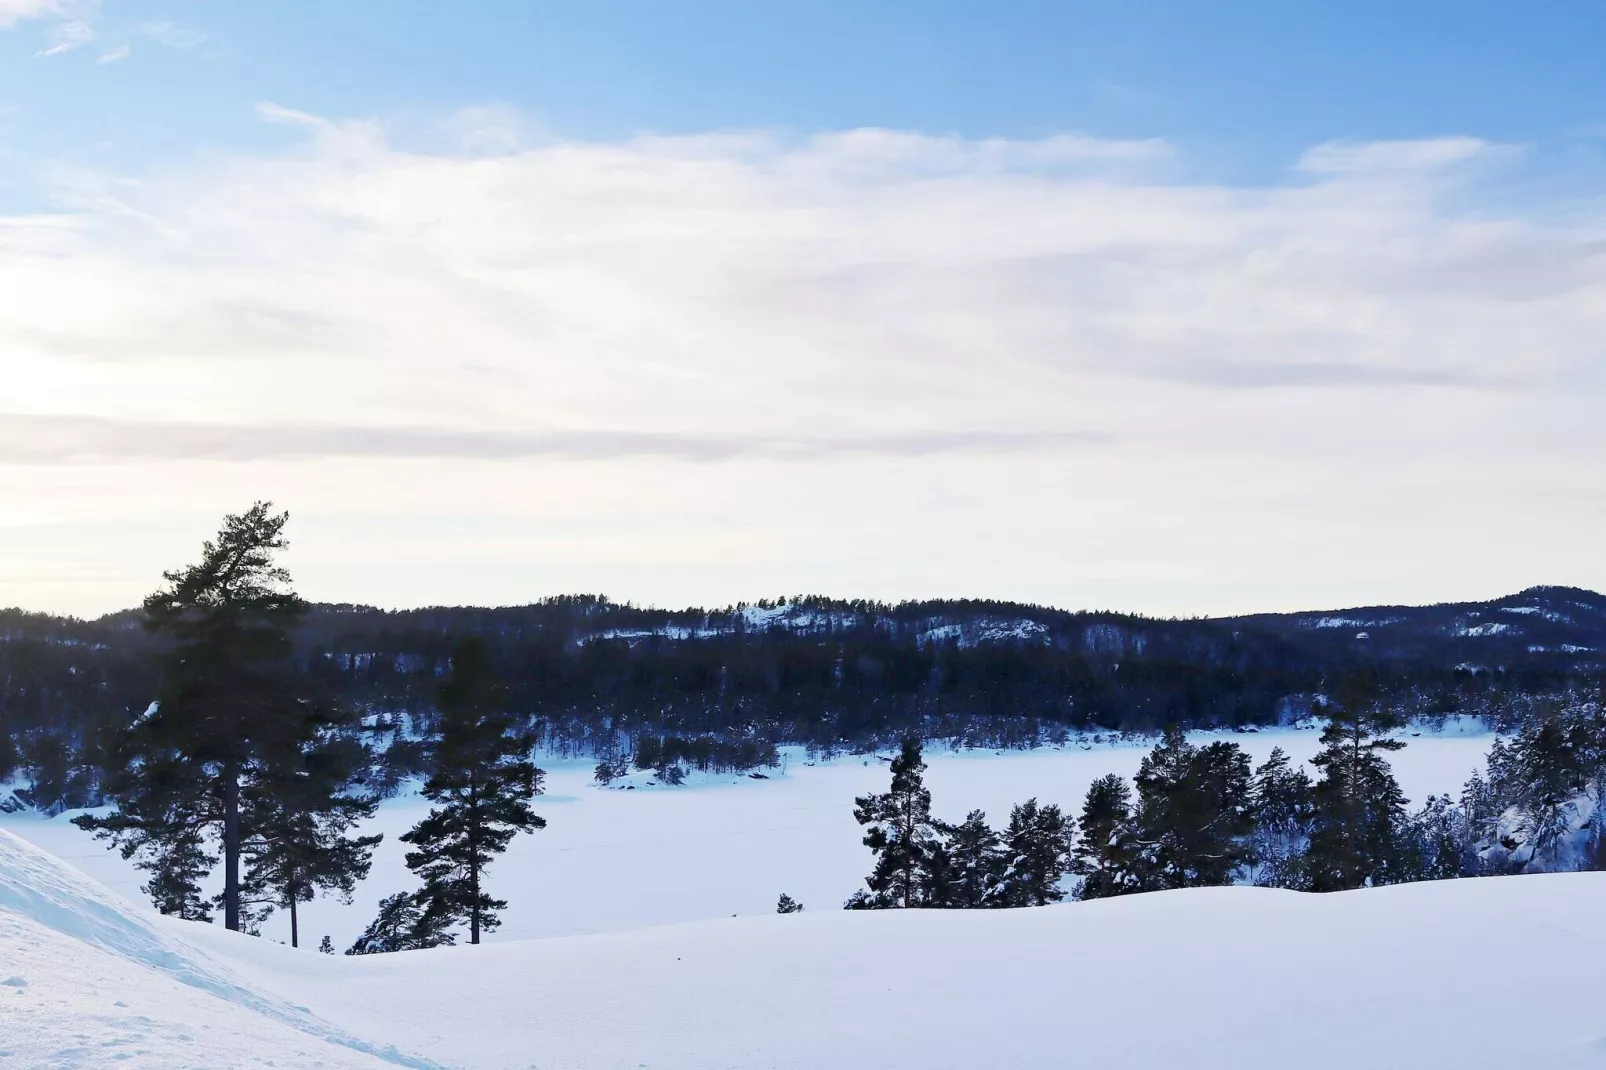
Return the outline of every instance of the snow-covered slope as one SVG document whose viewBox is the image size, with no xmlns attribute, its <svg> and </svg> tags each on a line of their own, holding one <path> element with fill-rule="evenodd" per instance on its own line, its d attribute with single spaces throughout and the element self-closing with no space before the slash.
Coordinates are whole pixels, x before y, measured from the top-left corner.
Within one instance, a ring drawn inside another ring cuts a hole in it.
<svg viewBox="0 0 1606 1070">
<path fill-rule="evenodd" d="M 1091 1066 L 1148 1070 L 1531 1067 L 1572 1069 L 1606 1066 L 1606 914 L 1606 874 L 1578 874 L 1456 881 L 1323 896 L 1243 888 L 1178 892 L 1017 911 L 859 913 L 833 910 L 709 921 L 624 932 L 356 958 L 323 955 L 151 915 L 114 899 L 81 876 L 0 832 L 0 983 L 1 1067 L 378 1067 L 390 1046 L 460 1068 L 712 1070 Z"/>
<path fill-rule="evenodd" d="M 231 968 L 198 948 L 157 914 L 125 902 L 68 865 L 0 829 L 0 1068 L 124 1066 L 133 1068 L 318 1067 L 376 1070 L 385 1066 L 434 1067 L 428 1060 L 406 1057 L 387 1044 L 368 1043 L 288 1000 L 251 987 Z"/>
</svg>

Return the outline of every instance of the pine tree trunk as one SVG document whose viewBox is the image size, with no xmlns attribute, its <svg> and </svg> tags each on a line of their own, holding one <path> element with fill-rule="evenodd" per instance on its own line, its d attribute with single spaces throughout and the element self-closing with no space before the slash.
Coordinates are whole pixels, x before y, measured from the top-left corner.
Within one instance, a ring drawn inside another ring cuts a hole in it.
<svg viewBox="0 0 1606 1070">
<path fill-rule="evenodd" d="M 224 810 L 223 837 L 225 873 L 223 897 L 226 929 L 233 931 L 240 931 L 240 854 L 239 773 L 237 766 L 231 763 L 224 768 L 222 788 Z"/>
<path fill-rule="evenodd" d="M 298 948 L 298 935 L 297 896 L 293 888 L 289 899 L 289 907 L 291 926 L 291 944 L 292 948 Z"/>
<path fill-rule="evenodd" d="M 471 896 L 470 923 L 470 945 L 478 945 L 480 941 L 480 897 L 478 856 L 476 838 L 478 818 L 478 800 L 476 779 L 471 772 L 470 779 L 470 794 L 471 802 L 466 825 L 466 832 L 468 843 L 469 877 Z"/>
</svg>

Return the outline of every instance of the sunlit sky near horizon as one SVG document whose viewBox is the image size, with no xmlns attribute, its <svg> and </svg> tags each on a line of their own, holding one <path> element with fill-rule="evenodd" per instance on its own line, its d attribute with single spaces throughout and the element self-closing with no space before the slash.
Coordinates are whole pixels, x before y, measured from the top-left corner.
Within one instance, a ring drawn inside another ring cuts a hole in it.
<svg viewBox="0 0 1606 1070">
<path fill-rule="evenodd" d="M 517 603 L 579 591 L 674 607 L 807 593 L 887 599 L 964 596 L 1181 615 L 1484 598 L 1540 583 L 1606 587 L 1606 5 L 1469 3 L 682 3 L 0 0 L 0 605 L 91 615 L 131 606 L 194 553 L 224 515 L 267 497 L 293 513 L 290 565 L 307 598 L 388 605 Z"/>
</svg>

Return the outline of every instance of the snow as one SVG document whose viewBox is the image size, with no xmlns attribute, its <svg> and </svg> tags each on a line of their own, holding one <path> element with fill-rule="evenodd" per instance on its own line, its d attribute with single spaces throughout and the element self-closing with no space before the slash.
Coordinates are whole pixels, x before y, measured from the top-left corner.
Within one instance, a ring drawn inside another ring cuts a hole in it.
<svg viewBox="0 0 1606 1070">
<path fill-rule="evenodd" d="M 1605 873 L 1452 881 L 1321 896 L 1250 888 L 1206 889 L 1023 910 L 849 912 L 831 909 L 368 957 L 323 956 L 122 905 L 81 876 L 0 832 L 0 868 L 11 890 L 0 904 L 0 972 L 26 983 L 0 989 L 0 1066 L 185 1068 L 450 1066 L 471 1070 L 703 1070 L 729 1068 L 868 1070 L 889 1067 L 1035 1070 L 1080 1065 L 1147 1070 L 1349 1070 L 1354 1067 L 1576 1070 L 1606 1064 L 1606 956 Z M 200 988 L 175 979 L 174 969 L 191 968 L 217 985 Z M 28 904 L 42 901 L 66 912 L 42 922 Z"/>
<path fill-rule="evenodd" d="M 1454 635 L 1470 637 L 1485 637 L 1501 635 L 1514 631 L 1509 624 L 1495 622 L 1472 625 L 1460 624 L 1454 630 Z"/>
<path fill-rule="evenodd" d="M 128 903 L 73 868 L 10 833 L 0 829 L 0 970 L 11 993 L 0 998 L 0 1065 L 25 1067 L 125 1065 L 135 1067 L 270 1066 L 275 1065 L 369 1068 L 399 1065 L 427 1069 L 436 1065 L 366 1041 L 320 1019 L 289 999 L 255 990 L 226 965 L 186 941 L 153 911 Z M 184 929 L 205 934 L 210 927 L 189 925 Z"/>
</svg>

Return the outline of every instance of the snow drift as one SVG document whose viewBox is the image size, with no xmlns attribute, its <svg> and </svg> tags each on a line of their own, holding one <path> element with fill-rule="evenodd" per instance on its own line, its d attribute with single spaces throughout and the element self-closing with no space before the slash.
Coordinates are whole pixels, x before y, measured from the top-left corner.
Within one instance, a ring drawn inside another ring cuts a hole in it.
<svg viewBox="0 0 1606 1070">
<path fill-rule="evenodd" d="M 254 989 L 227 966 L 185 940 L 181 932 L 152 911 L 129 904 L 68 865 L 6 831 L 0 830 L 0 1013 L 0 1066 L 33 1067 L 121 1066 L 140 1067 L 310 1066 L 368 1068 L 399 1065 L 429 1070 L 437 1065 L 358 1038 L 286 1000 Z"/>
<path fill-rule="evenodd" d="M 437 1065 L 476 1068 L 709 1070 L 1102 1066 L 1148 1070 L 1546 1067 L 1565 1070 L 1606 1065 L 1606 874 L 1573 874 L 1463 880 L 1321 896 L 1248 888 L 1183 891 L 1016 911 L 811 912 L 717 920 L 631 931 L 355 958 L 327 956 L 157 916 L 119 901 L 63 864 L 1 832 L 0 839 L 0 1046 L 13 1066 L 103 1066 L 168 1067 Z"/>
</svg>

